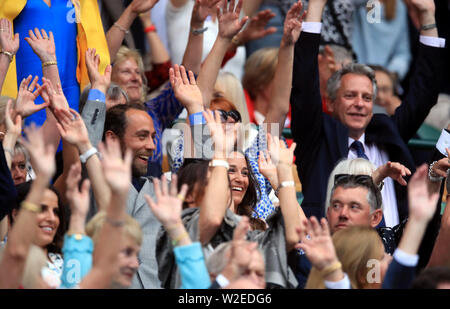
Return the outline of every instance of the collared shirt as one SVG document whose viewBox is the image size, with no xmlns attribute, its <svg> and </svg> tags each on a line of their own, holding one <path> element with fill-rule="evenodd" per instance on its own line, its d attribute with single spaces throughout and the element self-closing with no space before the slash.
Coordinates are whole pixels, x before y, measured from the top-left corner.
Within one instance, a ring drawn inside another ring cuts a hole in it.
<svg viewBox="0 0 450 309">
<path fill-rule="evenodd" d="M 383 211 L 385 222 L 387 227 L 392 227 L 399 224 L 399 218 L 397 206 L 397 201 L 395 191 L 394 183 L 392 179 L 388 177 L 384 179 L 384 185 L 381 191 L 382 198 L 383 204 Z M 383 150 L 379 148 L 374 144 L 365 144 L 365 134 L 363 134 L 359 140 L 362 144 L 366 155 L 369 159 L 370 162 L 374 164 L 377 168 L 385 164 L 389 161 L 389 157 L 387 153 Z M 355 150 L 349 147 L 355 140 L 350 137 L 348 139 L 348 144 L 349 150 L 348 155 L 348 159 L 353 159 L 358 157 Z"/>
</svg>

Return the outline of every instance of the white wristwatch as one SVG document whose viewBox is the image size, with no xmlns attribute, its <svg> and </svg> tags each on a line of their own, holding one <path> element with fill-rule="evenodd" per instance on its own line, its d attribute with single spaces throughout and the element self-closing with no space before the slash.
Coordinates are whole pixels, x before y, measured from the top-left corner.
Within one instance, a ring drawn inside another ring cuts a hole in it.
<svg viewBox="0 0 450 309">
<path fill-rule="evenodd" d="M 98 151 L 95 147 L 92 147 L 84 153 L 80 155 L 80 160 L 83 164 L 86 163 L 89 158 L 95 154 L 99 152 Z"/>
</svg>

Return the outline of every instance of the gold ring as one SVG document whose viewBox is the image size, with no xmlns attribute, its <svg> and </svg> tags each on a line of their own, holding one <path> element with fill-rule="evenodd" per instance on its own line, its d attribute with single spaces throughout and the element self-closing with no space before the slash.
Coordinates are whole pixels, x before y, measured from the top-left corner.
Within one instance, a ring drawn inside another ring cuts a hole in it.
<svg viewBox="0 0 450 309">
<path fill-rule="evenodd" d="M 182 201 L 184 201 L 185 197 L 181 194 L 178 194 L 177 197 L 179 199 Z"/>
</svg>

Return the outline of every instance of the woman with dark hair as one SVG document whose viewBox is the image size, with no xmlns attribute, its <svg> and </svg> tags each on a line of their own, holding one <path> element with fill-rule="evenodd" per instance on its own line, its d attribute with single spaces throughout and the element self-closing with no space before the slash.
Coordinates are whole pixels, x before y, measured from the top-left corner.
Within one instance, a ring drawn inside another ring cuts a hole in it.
<svg viewBox="0 0 450 309">
<path fill-rule="evenodd" d="M 228 174 L 231 190 L 231 195 L 234 207 L 232 210 L 235 214 L 248 216 L 250 220 L 250 225 L 252 230 L 266 230 L 266 224 L 264 220 L 257 217 L 256 206 L 261 194 L 259 184 L 251 168 L 248 158 L 240 151 L 236 151 L 231 153 L 227 160 L 229 167 Z"/>
<path fill-rule="evenodd" d="M 67 219 L 65 207 L 60 200 L 59 193 L 51 186 L 44 191 L 41 201 L 42 212 L 36 215 L 36 223 L 38 227 L 33 239 L 33 243 L 43 249 L 47 256 L 48 261 L 46 270 L 51 277 L 58 278 L 62 275 L 63 260 L 61 251 L 67 224 Z M 21 204 L 25 199 L 28 194 L 33 183 L 33 180 L 16 186 L 16 189 L 18 194 L 15 206 L 8 215 L 10 226 L 10 230 L 13 225 Z"/>
</svg>

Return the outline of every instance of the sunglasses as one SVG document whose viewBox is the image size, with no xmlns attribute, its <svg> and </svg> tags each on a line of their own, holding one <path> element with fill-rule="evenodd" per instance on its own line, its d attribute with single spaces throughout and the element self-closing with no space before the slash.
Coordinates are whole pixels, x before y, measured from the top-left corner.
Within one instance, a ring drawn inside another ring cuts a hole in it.
<svg viewBox="0 0 450 309">
<path fill-rule="evenodd" d="M 335 188 L 340 185 L 344 185 L 348 183 L 352 183 L 360 185 L 365 187 L 375 193 L 377 200 L 381 198 L 381 195 L 379 187 L 374 184 L 373 178 L 369 175 L 364 175 L 358 174 L 360 175 L 350 174 L 336 174 L 334 178 L 334 186 Z"/>
<path fill-rule="evenodd" d="M 223 110 L 217 110 L 220 114 L 220 115 L 222 122 L 226 122 L 228 118 L 229 117 L 235 121 L 237 124 L 237 122 L 241 122 L 242 119 L 240 113 L 236 110 L 232 110 L 228 112 Z"/>
</svg>

